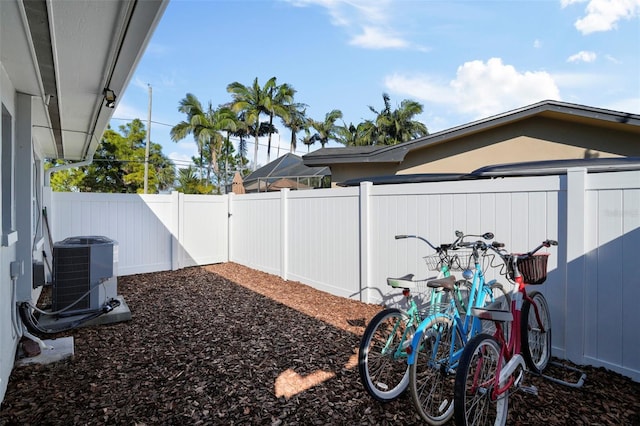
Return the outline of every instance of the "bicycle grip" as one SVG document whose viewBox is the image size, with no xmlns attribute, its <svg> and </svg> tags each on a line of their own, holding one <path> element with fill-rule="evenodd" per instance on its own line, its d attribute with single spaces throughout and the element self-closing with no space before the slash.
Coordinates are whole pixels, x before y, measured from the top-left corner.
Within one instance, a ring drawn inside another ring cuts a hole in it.
<svg viewBox="0 0 640 426">
<path fill-rule="evenodd" d="M 559 243 L 555 240 L 551 240 L 549 239 L 545 241 L 544 241 L 543 245 L 546 247 L 555 246 L 559 245 L 557 244 Z"/>
<path fill-rule="evenodd" d="M 505 244 L 500 242 L 494 241 L 490 244 L 495 248 L 500 248 L 505 247 Z"/>
<path fill-rule="evenodd" d="M 395 239 L 404 239 L 410 237 L 407 235 L 397 235 L 396 234 Z"/>
</svg>

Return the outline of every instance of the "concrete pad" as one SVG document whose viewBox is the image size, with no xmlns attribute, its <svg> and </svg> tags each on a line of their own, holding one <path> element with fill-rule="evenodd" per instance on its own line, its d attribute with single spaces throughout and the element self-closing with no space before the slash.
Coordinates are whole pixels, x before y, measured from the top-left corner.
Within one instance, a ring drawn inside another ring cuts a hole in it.
<svg viewBox="0 0 640 426">
<path fill-rule="evenodd" d="M 131 312 L 122 295 L 119 295 L 115 297 L 120 303 L 120 305 L 108 313 L 104 314 L 80 324 L 75 328 L 108 324 L 131 320 Z M 47 315 L 41 315 L 38 321 L 40 326 L 45 329 L 62 329 L 87 316 L 86 312 L 77 315 L 62 317 Z"/>
<path fill-rule="evenodd" d="M 41 350 L 40 356 L 28 357 L 20 358 L 16 360 L 15 365 L 18 366 L 32 364 L 46 364 L 59 361 L 74 356 L 74 343 L 73 336 L 54 339 L 42 340 L 49 347 Z"/>
</svg>

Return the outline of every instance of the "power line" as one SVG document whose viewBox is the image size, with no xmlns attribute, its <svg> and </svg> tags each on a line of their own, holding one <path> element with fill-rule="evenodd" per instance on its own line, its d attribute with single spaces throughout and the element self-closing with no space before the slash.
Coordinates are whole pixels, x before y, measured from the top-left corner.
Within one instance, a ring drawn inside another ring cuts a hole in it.
<svg viewBox="0 0 640 426">
<path fill-rule="evenodd" d="M 255 136 L 251 136 L 243 139 L 243 142 L 254 147 L 255 143 Z M 151 120 L 151 123 L 174 128 L 175 124 L 169 124 L 155 121 Z M 302 156 L 308 153 L 300 150 L 296 148 L 294 154 Z M 135 119 L 122 118 L 118 118 L 112 117 L 111 120 L 132 121 Z M 229 139 L 239 142 L 240 138 L 236 136 L 229 136 Z M 258 147 L 268 147 L 268 144 L 258 142 Z M 286 143 L 285 148 L 280 148 L 288 152 L 290 144 Z M 272 143 L 271 147 L 272 151 L 274 149 L 274 145 Z M 279 149 L 276 146 L 275 149 Z"/>
</svg>

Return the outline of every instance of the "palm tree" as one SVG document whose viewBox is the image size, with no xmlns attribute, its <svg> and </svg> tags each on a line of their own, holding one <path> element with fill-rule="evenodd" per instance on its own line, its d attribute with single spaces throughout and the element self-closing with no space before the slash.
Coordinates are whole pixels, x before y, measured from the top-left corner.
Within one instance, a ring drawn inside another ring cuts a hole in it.
<svg viewBox="0 0 640 426">
<path fill-rule="evenodd" d="M 295 152 L 297 144 L 297 132 L 308 129 L 310 125 L 309 120 L 306 116 L 306 105 L 299 103 L 292 103 L 287 106 L 289 110 L 288 113 L 288 117 L 282 119 L 283 125 L 291 131 L 290 150 L 291 154 Z"/>
<path fill-rule="evenodd" d="M 241 160 L 240 162 L 243 166 L 248 160 L 246 159 L 247 153 L 247 141 L 244 139 L 253 134 L 250 128 L 245 119 L 245 113 L 242 111 L 237 114 L 236 119 L 236 131 L 231 134 L 239 138 L 238 149 L 238 155 Z"/>
<path fill-rule="evenodd" d="M 367 120 L 360 123 L 356 126 L 352 123 L 348 126 L 344 123 L 336 128 L 336 141 L 346 146 L 356 146 L 373 145 L 375 140 L 376 130 L 375 125 L 371 120 Z"/>
<path fill-rule="evenodd" d="M 336 131 L 338 126 L 334 125 L 337 120 L 342 118 L 342 111 L 335 109 L 325 115 L 324 121 L 319 121 L 311 120 L 311 126 L 316 130 L 317 138 L 320 142 L 323 149 L 325 145 L 330 139 L 337 139 Z"/>
<path fill-rule="evenodd" d="M 258 142 L 259 144 L 260 115 L 263 113 L 268 113 L 267 94 L 265 89 L 261 87 L 256 76 L 252 85 L 247 87 L 238 82 L 233 82 L 227 86 L 227 90 L 232 96 L 233 100 L 232 107 L 233 111 L 237 113 L 242 112 L 244 115 L 244 120 L 248 126 L 254 126 L 255 147 L 254 148 L 254 171 L 257 164 Z M 275 76 L 268 81 L 275 81 Z"/>
<path fill-rule="evenodd" d="M 423 112 L 423 106 L 417 102 L 410 100 L 403 100 L 399 108 L 392 110 L 390 104 L 390 96 L 383 92 L 384 109 L 379 112 L 369 105 L 369 109 L 377 115 L 375 120 L 376 132 L 376 143 L 386 145 L 393 145 L 411 140 L 420 137 L 428 135 L 428 129 L 424 124 L 413 119 L 413 117 Z"/>
<path fill-rule="evenodd" d="M 217 159 L 222 149 L 230 144 L 230 135 L 238 129 L 238 123 L 236 114 L 231 109 L 229 105 L 223 105 L 215 110 L 210 110 L 210 121 L 214 128 L 219 132 L 226 132 L 226 138 L 215 138 L 216 143 L 211 151 L 212 152 L 211 161 L 215 168 L 218 176 L 218 181 L 220 181 L 220 172 L 217 167 L 218 163 Z M 224 183 L 226 189 L 226 179 L 228 168 L 228 154 L 225 157 Z"/>
<path fill-rule="evenodd" d="M 266 109 L 269 116 L 269 124 L 272 128 L 274 115 L 280 117 L 283 121 L 288 119 L 290 110 L 289 107 L 293 102 L 293 98 L 296 91 L 293 87 L 285 83 L 277 86 L 276 77 L 272 77 L 265 85 L 264 89 L 266 94 Z M 270 154 L 272 133 L 270 132 L 268 136 L 267 155 L 267 163 L 270 163 Z"/>
<path fill-rule="evenodd" d="M 235 114 L 227 107 L 221 107 L 214 110 L 210 101 L 207 110 L 204 110 L 200 102 L 195 95 L 188 93 L 185 98 L 180 101 L 179 110 L 187 115 L 187 120 L 180 122 L 170 130 L 171 139 L 175 142 L 185 138 L 188 134 L 192 134 L 198 146 L 199 156 L 200 176 L 202 179 L 203 173 L 202 169 L 206 159 L 207 167 L 206 180 L 210 181 L 212 168 L 217 174 L 217 159 L 224 140 L 221 132 L 227 130 L 228 134 L 236 129 Z"/>
<path fill-rule="evenodd" d="M 306 146 L 307 144 L 307 150 L 309 153 L 310 147 L 313 144 L 320 139 L 317 133 L 312 135 L 310 131 L 308 127 L 304 129 L 305 131 L 305 136 L 301 138 L 301 140 Z"/>
<path fill-rule="evenodd" d="M 200 133 L 203 124 L 206 120 L 205 113 L 200 102 L 195 95 L 189 93 L 179 102 L 178 110 L 186 115 L 186 120 L 180 122 L 170 130 L 170 136 L 173 141 L 177 142 L 187 137 L 187 135 L 192 134 L 196 142 L 200 159 L 200 178 L 203 174 L 202 169 L 204 153 L 204 139 L 200 139 Z"/>
</svg>

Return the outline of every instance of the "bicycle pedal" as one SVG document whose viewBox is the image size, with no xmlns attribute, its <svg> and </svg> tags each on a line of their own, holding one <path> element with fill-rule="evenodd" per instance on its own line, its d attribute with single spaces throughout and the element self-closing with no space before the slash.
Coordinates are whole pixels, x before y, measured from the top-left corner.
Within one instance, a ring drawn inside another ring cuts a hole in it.
<svg viewBox="0 0 640 426">
<path fill-rule="evenodd" d="M 537 396 L 538 395 L 538 391 L 537 387 L 532 385 L 530 386 L 521 385 L 520 384 L 519 389 L 526 393 Z"/>
</svg>

